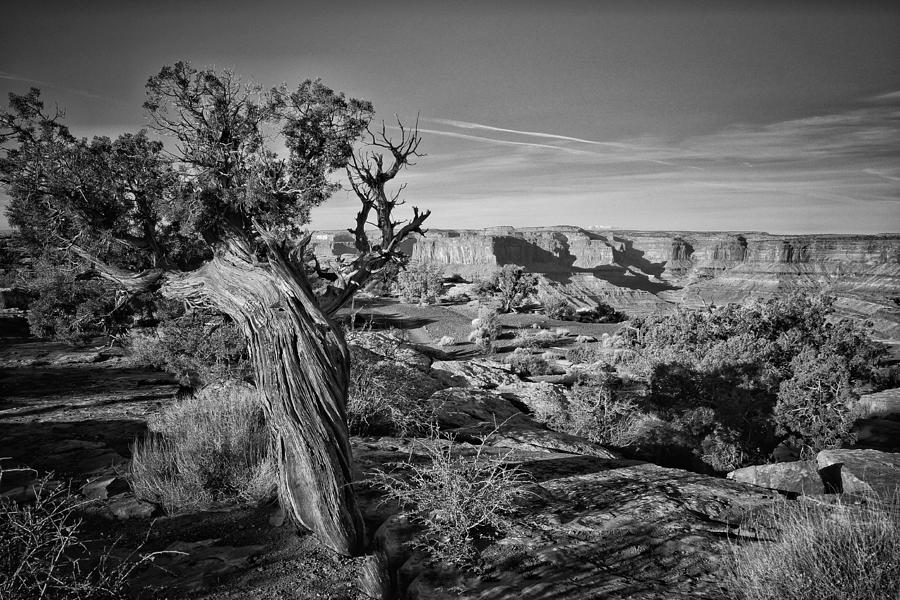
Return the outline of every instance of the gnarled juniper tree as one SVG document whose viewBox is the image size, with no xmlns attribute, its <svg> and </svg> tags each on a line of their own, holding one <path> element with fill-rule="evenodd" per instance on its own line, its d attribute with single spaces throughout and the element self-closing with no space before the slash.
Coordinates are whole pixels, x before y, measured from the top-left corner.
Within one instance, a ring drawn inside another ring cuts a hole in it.
<svg viewBox="0 0 900 600">
<path fill-rule="evenodd" d="M 390 262 L 403 260 L 399 244 L 420 229 L 430 212 L 414 209 L 409 221 L 396 221 L 393 212 L 403 201 L 385 188 L 418 153 L 419 131 L 401 126 L 393 139 L 385 129 L 369 131 L 373 108 L 369 102 L 347 98 L 316 80 L 306 80 L 293 90 L 283 86 L 268 90 L 243 83 L 231 73 L 196 69 L 180 61 L 148 79 L 146 107 L 152 129 L 176 140 L 170 150 L 143 132 L 90 140 L 75 138 L 62 122 L 62 114 L 46 112 L 38 90 L 11 96 L 10 110 L 0 113 L 0 181 L 10 194 L 9 221 L 32 240 L 72 252 L 123 289 L 123 296 L 156 289 L 167 297 L 214 306 L 234 319 L 247 338 L 255 377 L 277 445 L 282 505 L 338 553 L 361 552 L 364 528 L 352 487 L 351 456 L 345 412 L 349 374 L 349 356 L 345 340 L 332 318 L 372 274 Z M 307 249 L 311 237 L 303 231 L 312 208 L 324 202 L 337 187 L 332 174 L 345 168 L 361 205 L 354 227 L 356 259 L 335 268 L 322 268 Z M 369 239 L 368 225 L 378 228 L 376 239 Z"/>
</svg>

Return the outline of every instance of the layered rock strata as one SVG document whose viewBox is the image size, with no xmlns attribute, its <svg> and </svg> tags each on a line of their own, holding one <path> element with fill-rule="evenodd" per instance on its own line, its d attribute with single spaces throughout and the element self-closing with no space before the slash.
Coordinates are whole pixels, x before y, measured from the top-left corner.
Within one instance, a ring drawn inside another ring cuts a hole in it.
<svg viewBox="0 0 900 600">
<path fill-rule="evenodd" d="M 692 306 L 745 301 L 754 297 L 780 295 L 795 291 L 826 292 L 839 297 L 838 310 L 872 320 L 881 337 L 900 339 L 900 234 L 860 235 L 774 235 L 756 232 L 660 232 L 589 230 L 568 226 L 545 228 L 493 228 L 482 230 L 430 230 L 426 236 L 410 241 L 408 249 L 414 261 L 429 261 L 445 265 L 446 273 L 474 277 L 506 264 L 517 264 L 544 275 L 545 284 L 556 288 L 583 306 L 601 300 L 627 312 L 636 313 L 663 310 L 681 304 Z M 317 253 L 326 259 L 353 252 L 351 236 L 344 232 L 321 232 L 314 237 Z"/>
</svg>

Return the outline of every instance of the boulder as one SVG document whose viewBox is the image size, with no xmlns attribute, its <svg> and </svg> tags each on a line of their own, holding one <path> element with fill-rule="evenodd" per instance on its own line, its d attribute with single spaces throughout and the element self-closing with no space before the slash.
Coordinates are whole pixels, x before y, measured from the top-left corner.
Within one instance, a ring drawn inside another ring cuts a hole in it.
<svg viewBox="0 0 900 600">
<path fill-rule="evenodd" d="M 511 385 L 504 385 L 497 388 L 498 392 L 505 397 L 526 407 L 538 422 L 545 422 L 564 411 L 567 404 L 567 400 L 562 386 L 546 382 L 526 382 L 522 381 Z"/>
<path fill-rule="evenodd" d="M 870 449 L 856 450 L 838 449 L 840 450 L 822 450 L 816 457 L 816 463 L 828 491 L 865 495 L 875 493 L 884 498 L 891 498 L 900 487 L 900 453 L 888 453 Z"/>
<path fill-rule="evenodd" d="M 431 375 L 449 386 L 458 387 L 470 387 L 490 389 L 505 385 L 511 385 L 521 380 L 515 375 L 507 365 L 493 361 L 482 359 L 466 361 L 435 361 L 432 365 Z"/>
<path fill-rule="evenodd" d="M 759 487 L 804 495 L 825 493 L 825 489 L 819 474 L 815 461 L 795 461 L 763 465 L 758 465 L 737 469 L 728 473 L 727 478 L 738 482 L 751 484 Z"/>
<path fill-rule="evenodd" d="M 871 448 L 889 452 L 900 450 L 900 421 L 886 418 L 866 418 L 854 423 L 853 431 L 856 436 L 856 447 Z"/>
<path fill-rule="evenodd" d="M 146 519 L 151 517 L 156 511 L 156 507 L 154 504 L 140 500 L 128 493 L 115 496 L 106 507 L 108 514 L 115 518 L 120 520 L 139 519 Z"/>
<path fill-rule="evenodd" d="M 387 359 L 402 363 L 423 371 L 428 371 L 432 364 L 432 358 L 415 346 L 386 333 L 379 332 L 375 333 L 352 333 L 347 335 L 348 344 L 360 347 L 382 356 Z"/>
<path fill-rule="evenodd" d="M 481 431 L 481 425 L 486 424 L 492 427 L 515 420 L 520 421 L 528 419 L 525 415 L 509 401 L 496 394 L 489 391 L 469 388 L 449 388 L 437 392 L 431 396 L 428 402 L 434 406 L 434 415 L 441 429 L 454 429 L 477 428 Z"/>
<path fill-rule="evenodd" d="M 81 493 L 87 500 L 105 500 L 110 497 L 128 491 L 129 487 L 125 480 L 113 475 L 108 476 L 101 476 L 90 481 L 81 487 Z"/>
<path fill-rule="evenodd" d="M 894 415 L 900 415 L 900 388 L 895 388 L 871 394 L 863 395 L 859 398 L 855 405 L 855 412 L 864 418 L 879 417 L 884 417 Z"/>
<path fill-rule="evenodd" d="M 19 309 L 23 310 L 27 309 L 34 295 L 27 290 L 15 287 L 7 287 L 5 288 L 0 288 L 0 309 Z"/>
<path fill-rule="evenodd" d="M 544 428 L 532 423 L 518 421 L 512 424 L 501 425 L 498 430 L 487 438 L 487 444 L 494 447 L 528 451 L 575 454 L 610 459 L 620 458 L 617 454 L 597 444 L 588 441 L 583 438 L 562 432 L 555 431 Z M 491 432 L 485 431 L 485 435 Z"/>
</svg>

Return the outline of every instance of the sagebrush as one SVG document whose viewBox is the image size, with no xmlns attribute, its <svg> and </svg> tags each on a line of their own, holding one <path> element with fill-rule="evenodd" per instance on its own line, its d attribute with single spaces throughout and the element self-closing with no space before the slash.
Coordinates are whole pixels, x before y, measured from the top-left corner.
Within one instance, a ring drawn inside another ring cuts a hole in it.
<svg viewBox="0 0 900 600">
<path fill-rule="evenodd" d="M 150 419 L 148 437 L 133 444 L 129 479 L 136 495 L 140 498 L 162 505 L 168 513 L 206 508 L 217 502 L 260 501 L 273 497 L 276 489 L 276 471 L 271 438 L 256 392 L 248 386 L 236 384 L 206 388 L 195 395 L 176 402 Z"/>
</svg>

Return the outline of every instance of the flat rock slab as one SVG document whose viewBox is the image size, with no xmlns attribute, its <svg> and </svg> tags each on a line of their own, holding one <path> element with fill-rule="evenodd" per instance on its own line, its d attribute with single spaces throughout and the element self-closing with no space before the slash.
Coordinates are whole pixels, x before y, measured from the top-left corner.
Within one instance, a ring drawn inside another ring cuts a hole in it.
<svg viewBox="0 0 900 600">
<path fill-rule="evenodd" d="M 512 385 L 522 380 L 506 365 L 493 361 L 481 359 L 466 361 L 435 361 L 432 365 L 431 374 L 449 386 L 458 387 L 470 387 L 490 389 L 506 385 Z"/>
<path fill-rule="evenodd" d="M 758 465 L 737 469 L 728 473 L 727 478 L 736 481 L 770 489 L 806 495 L 813 494 L 822 494 L 826 492 L 815 461 L 794 461 L 764 465 Z"/>
<path fill-rule="evenodd" d="M 869 449 L 865 450 L 824 450 L 818 453 L 815 461 L 827 484 L 830 480 L 835 488 L 840 485 L 840 489 L 834 489 L 830 491 L 854 494 L 877 494 L 884 498 L 892 498 L 900 486 L 900 453 L 890 453 Z"/>
<path fill-rule="evenodd" d="M 411 553 L 395 577 L 410 598 L 427 599 L 460 598 L 486 600 L 610 599 L 653 598 L 721 598 L 719 563 L 727 551 L 729 536 L 745 534 L 738 526 L 750 513 L 765 512 L 778 495 L 748 485 L 642 462 L 543 452 L 514 451 L 501 455 L 532 478 L 515 516 L 512 532 L 482 550 L 483 573 L 433 571 L 421 557 Z M 366 466 L 382 464 L 390 458 L 420 460 L 415 445 L 394 439 L 382 439 L 355 446 L 356 458 Z M 382 541 L 393 567 L 403 558 L 403 539 L 394 535 L 389 544 Z"/>
<path fill-rule="evenodd" d="M 870 417 L 900 416 L 900 388 L 894 388 L 871 394 L 864 395 L 860 397 L 856 404 L 856 410 L 865 416 Z"/>
<path fill-rule="evenodd" d="M 423 371 L 427 372 L 432 364 L 432 358 L 415 345 L 407 343 L 387 333 L 378 332 L 376 333 L 352 333 L 347 336 L 348 342 L 352 345 L 364 348 L 387 359 L 395 361 Z"/>
<path fill-rule="evenodd" d="M 120 520 L 139 519 L 147 519 L 153 516 L 157 511 L 156 505 L 138 499 L 129 493 L 123 493 L 111 499 L 102 509 L 102 513 L 108 517 Z"/>
</svg>

